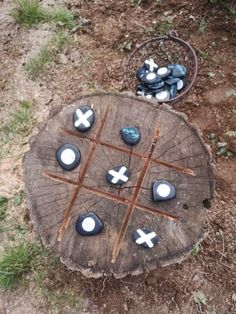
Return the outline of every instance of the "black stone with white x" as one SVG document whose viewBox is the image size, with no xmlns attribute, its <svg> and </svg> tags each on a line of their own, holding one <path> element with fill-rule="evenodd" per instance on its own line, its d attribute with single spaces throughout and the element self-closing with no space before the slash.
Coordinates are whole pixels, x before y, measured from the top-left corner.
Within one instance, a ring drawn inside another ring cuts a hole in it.
<svg viewBox="0 0 236 314">
<path fill-rule="evenodd" d="M 158 68 L 158 66 L 154 61 L 154 60 L 150 58 L 151 59 L 148 59 L 144 61 L 145 67 L 146 67 L 148 71 L 152 72 L 156 72 Z"/>
<path fill-rule="evenodd" d="M 70 171 L 76 168 L 79 164 L 81 159 L 81 155 L 80 151 L 75 145 L 71 144 L 63 144 L 56 152 L 56 158 L 59 164 L 62 168 L 62 169 L 66 171 Z"/>
<path fill-rule="evenodd" d="M 152 197 L 154 202 L 170 200 L 176 197 L 176 191 L 175 187 L 171 183 L 166 180 L 164 180 L 160 179 L 153 182 L 152 187 Z"/>
<path fill-rule="evenodd" d="M 155 232 L 147 228 L 141 228 L 143 229 L 138 229 L 133 232 L 132 237 L 136 244 L 140 245 L 146 248 L 152 248 L 156 244 L 160 241 L 159 240 Z"/>
<path fill-rule="evenodd" d="M 94 212 L 90 212 L 79 216 L 79 217 L 76 222 L 76 227 L 75 225 L 76 230 L 80 235 L 89 236 L 100 234 L 103 229 L 104 226 L 102 221 Z"/>
<path fill-rule="evenodd" d="M 81 132 L 85 132 L 89 130 L 92 126 L 94 122 L 95 116 L 93 109 L 89 106 L 82 106 L 75 110 L 75 111 L 73 115 L 73 124 L 76 129 Z"/>
<path fill-rule="evenodd" d="M 121 185 L 125 183 L 129 180 L 130 176 L 130 171 L 127 167 L 123 166 L 117 166 L 107 172 L 106 176 L 106 180 L 110 183 L 114 185 Z"/>
</svg>

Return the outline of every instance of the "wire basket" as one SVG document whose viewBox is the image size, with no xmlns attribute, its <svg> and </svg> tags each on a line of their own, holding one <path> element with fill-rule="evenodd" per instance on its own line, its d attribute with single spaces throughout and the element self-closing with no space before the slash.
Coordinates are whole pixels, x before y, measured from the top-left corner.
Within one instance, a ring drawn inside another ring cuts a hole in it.
<svg viewBox="0 0 236 314">
<path fill-rule="evenodd" d="M 175 64 L 181 64 L 185 66 L 187 70 L 187 73 L 185 77 L 186 83 L 185 89 L 180 92 L 176 97 L 165 101 L 165 103 L 175 103 L 186 97 L 190 90 L 193 86 L 196 79 L 197 74 L 198 64 L 196 54 L 190 44 L 179 38 L 175 31 L 171 31 L 170 33 L 165 36 L 152 38 L 140 44 L 129 56 L 126 60 L 124 64 L 124 74 L 123 89 L 136 93 L 136 87 L 138 82 L 136 78 L 136 73 L 139 68 L 144 62 L 145 59 L 151 58 L 155 60 L 159 66 L 164 66 L 170 63 Z"/>
</svg>

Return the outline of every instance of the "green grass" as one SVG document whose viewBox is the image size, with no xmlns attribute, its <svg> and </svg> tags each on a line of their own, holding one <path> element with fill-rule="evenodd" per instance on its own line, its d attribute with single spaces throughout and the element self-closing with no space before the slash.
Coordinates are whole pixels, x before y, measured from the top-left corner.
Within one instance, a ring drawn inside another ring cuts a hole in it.
<svg viewBox="0 0 236 314">
<path fill-rule="evenodd" d="M 59 23 L 66 28 L 70 29 L 74 29 L 72 28 L 76 27 L 76 23 L 75 23 L 73 14 L 68 10 L 66 9 L 57 9 L 53 11 L 52 11 L 50 15 L 52 20 L 53 20 L 58 23 Z"/>
<path fill-rule="evenodd" d="M 207 25 L 207 23 L 206 23 L 204 18 L 203 17 L 199 24 L 198 31 L 201 35 L 202 34 L 205 32 Z"/>
<path fill-rule="evenodd" d="M 12 10 L 12 15 L 15 21 L 19 24 L 31 26 L 36 25 L 43 22 L 54 22 L 58 23 L 62 26 L 69 29 L 73 29 L 76 25 L 73 14 L 65 8 L 51 10 L 43 8 L 39 0 L 18 0 L 16 7 Z"/>
<path fill-rule="evenodd" d="M 34 80 L 39 76 L 47 64 L 48 64 L 54 60 L 58 52 L 61 50 L 67 39 L 66 34 L 60 32 L 53 36 L 51 40 L 48 43 L 48 44 L 41 48 L 37 54 L 37 55 L 29 59 L 25 66 L 25 69 L 29 77 L 30 78 Z"/>
<path fill-rule="evenodd" d="M 23 131 L 29 121 L 31 113 L 32 105 L 30 102 L 26 101 L 21 101 L 20 104 L 20 108 L 16 111 L 10 114 L 11 115 L 11 119 L 10 120 L 4 127 L 4 133 L 7 135 L 16 135 L 16 133 L 19 133 Z"/>
<path fill-rule="evenodd" d="M 30 243 L 24 243 L 14 247 L 12 247 L 6 250 L 0 262 L 0 287 L 5 290 L 16 287 L 18 283 L 20 283 L 24 273 L 31 271 L 34 265 L 34 261 L 37 256 L 41 254 L 41 249 L 38 245 Z"/>
<path fill-rule="evenodd" d="M 6 218 L 6 214 L 8 202 L 8 199 L 4 197 L 0 196 L 0 222 L 1 222 Z"/>
<path fill-rule="evenodd" d="M 17 0 L 17 5 L 15 9 L 13 9 L 12 15 L 13 17 L 17 23 L 31 26 L 47 20 L 49 19 L 49 15 L 48 14 L 42 7 L 39 1 L 37 0 Z"/>
</svg>

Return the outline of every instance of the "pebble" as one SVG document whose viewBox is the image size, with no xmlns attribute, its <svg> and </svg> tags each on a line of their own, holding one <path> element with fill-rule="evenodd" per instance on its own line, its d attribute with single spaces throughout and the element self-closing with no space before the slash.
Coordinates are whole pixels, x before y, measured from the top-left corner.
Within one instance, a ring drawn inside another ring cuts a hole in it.
<svg viewBox="0 0 236 314">
<path fill-rule="evenodd" d="M 106 180 L 110 183 L 114 185 L 121 185 L 125 183 L 129 180 L 130 176 L 130 171 L 127 167 L 123 166 L 117 166 L 107 172 L 106 176 Z"/>
<path fill-rule="evenodd" d="M 164 81 L 161 81 L 155 84 L 151 85 L 149 85 L 147 86 L 149 90 L 154 91 L 152 92 L 156 92 L 158 91 L 164 87 L 165 83 Z"/>
<path fill-rule="evenodd" d="M 121 136 L 125 143 L 127 143 L 129 145 L 136 145 L 140 140 L 141 136 L 140 132 L 138 128 L 133 126 L 129 126 L 121 129 L 120 134 L 121 132 Z"/>
<path fill-rule="evenodd" d="M 165 83 L 168 85 L 171 85 L 176 84 L 179 80 L 179 78 L 169 77 L 166 81 L 165 79 Z"/>
<path fill-rule="evenodd" d="M 142 84 L 138 84 L 136 88 L 136 95 L 139 96 L 145 97 L 148 99 L 156 98 L 159 103 L 167 101 L 176 98 L 187 85 L 187 80 L 184 78 L 187 73 L 187 69 L 183 65 L 179 64 L 168 64 L 159 68 L 157 64 L 154 59 L 150 58 L 145 60 L 143 65 L 139 68 L 136 74 L 137 79 Z"/>
<path fill-rule="evenodd" d="M 140 245 L 146 248 L 153 248 L 155 244 L 156 244 L 160 241 L 159 240 L 155 232 L 147 228 L 140 228 L 142 229 L 138 229 L 133 232 L 132 237 L 136 244 Z"/>
<path fill-rule="evenodd" d="M 171 99 L 172 98 L 175 98 L 177 95 L 177 84 L 172 84 L 174 85 L 171 85 L 169 90 L 170 94 Z"/>
<path fill-rule="evenodd" d="M 185 89 L 183 88 L 187 85 L 186 80 L 182 79 L 184 80 L 180 79 L 177 83 L 177 91 L 179 91 L 183 89 Z"/>
<path fill-rule="evenodd" d="M 137 79 L 140 81 L 142 81 L 142 77 L 148 72 L 145 66 L 144 65 L 142 66 L 137 70 L 136 75 Z"/>
<path fill-rule="evenodd" d="M 156 72 L 158 68 L 158 66 L 154 61 L 154 60 L 150 58 L 150 59 L 144 61 L 144 64 L 146 68 L 149 72 Z"/>
<path fill-rule="evenodd" d="M 104 226 L 102 221 L 95 213 L 91 211 L 91 212 L 84 214 L 80 216 L 79 217 L 76 222 L 76 226 L 75 227 L 77 232 L 81 235 L 86 236 L 90 236 L 100 234 L 103 229 Z"/>
<path fill-rule="evenodd" d="M 82 106 L 75 110 L 75 111 L 73 115 L 73 124 L 76 129 L 81 132 L 85 132 L 89 130 L 92 126 L 94 122 L 95 116 L 93 109 L 89 106 Z"/>
<path fill-rule="evenodd" d="M 158 69 L 157 72 L 158 75 L 163 78 L 168 77 L 170 75 L 171 71 L 168 67 L 162 67 Z"/>
<path fill-rule="evenodd" d="M 62 169 L 66 171 L 70 171 L 76 168 L 79 164 L 81 159 L 81 155 L 80 151 L 75 145 L 71 144 L 63 144 L 56 152 L 56 158 L 59 164 L 62 168 Z"/>
<path fill-rule="evenodd" d="M 176 64 L 173 69 L 172 72 L 172 74 L 173 76 L 178 78 L 181 77 L 185 76 L 187 72 L 186 68 L 182 65 L 180 64 Z"/>
<path fill-rule="evenodd" d="M 175 187 L 171 183 L 166 180 L 164 180 L 160 179 L 153 182 L 152 187 L 152 198 L 154 202 L 170 200 L 176 197 L 176 191 Z"/>
<path fill-rule="evenodd" d="M 141 80 L 144 84 L 149 85 L 155 84 L 161 81 L 162 79 L 154 72 L 147 72 L 149 73 L 145 73 L 142 77 Z"/>
<path fill-rule="evenodd" d="M 58 54 L 58 63 L 61 64 L 67 64 L 68 63 L 68 59 L 67 59 L 66 55 L 62 54 Z"/>
<path fill-rule="evenodd" d="M 155 94 L 155 98 L 159 101 L 162 102 L 166 101 L 170 99 L 170 92 L 167 90 L 163 90 L 165 91 L 161 91 Z"/>
</svg>

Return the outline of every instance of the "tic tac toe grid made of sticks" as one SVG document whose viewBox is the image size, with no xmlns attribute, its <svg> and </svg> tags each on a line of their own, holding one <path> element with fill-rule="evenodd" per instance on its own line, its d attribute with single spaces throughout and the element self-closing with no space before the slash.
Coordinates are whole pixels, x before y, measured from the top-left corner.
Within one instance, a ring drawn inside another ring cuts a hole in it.
<svg viewBox="0 0 236 314">
<path fill-rule="evenodd" d="M 161 265 L 169 264 L 182 259 L 203 236 L 207 205 L 212 197 L 213 181 L 211 157 L 207 148 L 197 131 L 186 120 L 182 115 L 164 106 L 159 107 L 145 100 L 119 94 L 109 94 L 103 93 L 82 97 L 55 113 L 36 137 L 31 140 L 30 149 L 24 160 L 24 175 L 31 216 L 36 231 L 41 237 L 44 244 L 50 246 L 69 268 L 79 270 L 90 276 L 98 277 L 104 274 L 113 274 L 118 277 L 131 273 L 135 273 Z M 59 165 L 54 154 L 60 146 L 67 143 L 71 143 L 78 147 L 81 153 L 81 164 L 72 171 L 64 171 Z M 75 223 L 79 216 L 91 211 L 95 212 L 104 222 L 104 230 L 96 236 L 80 236 L 75 229 Z M 74 127 L 72 121 L 73 112 L 82 105 L 92 106 L 95 113 L 95 121 L 93 126 L 87 133 L 79 133 Z M 176 186 L 177 198 L 169 201 L 154 203 L 151 197 L 152 182 L 158 179 L 164 179 Z M 160 241 L 153 249 L 139 247 L 132 239 L 132 234 L 136 229 L 145 227 L 157 233 Z M 130 180 L 120 187 L 113 186 L 107 182 L 105 177 L 108 170 L 123 164 L 131 170 Z M 120 129 L 127 126 L 137 126 L 141 133 L 141 141 L 136 145 L 131 147 L 124 143 L 120 136 Z"/>
</svg>

